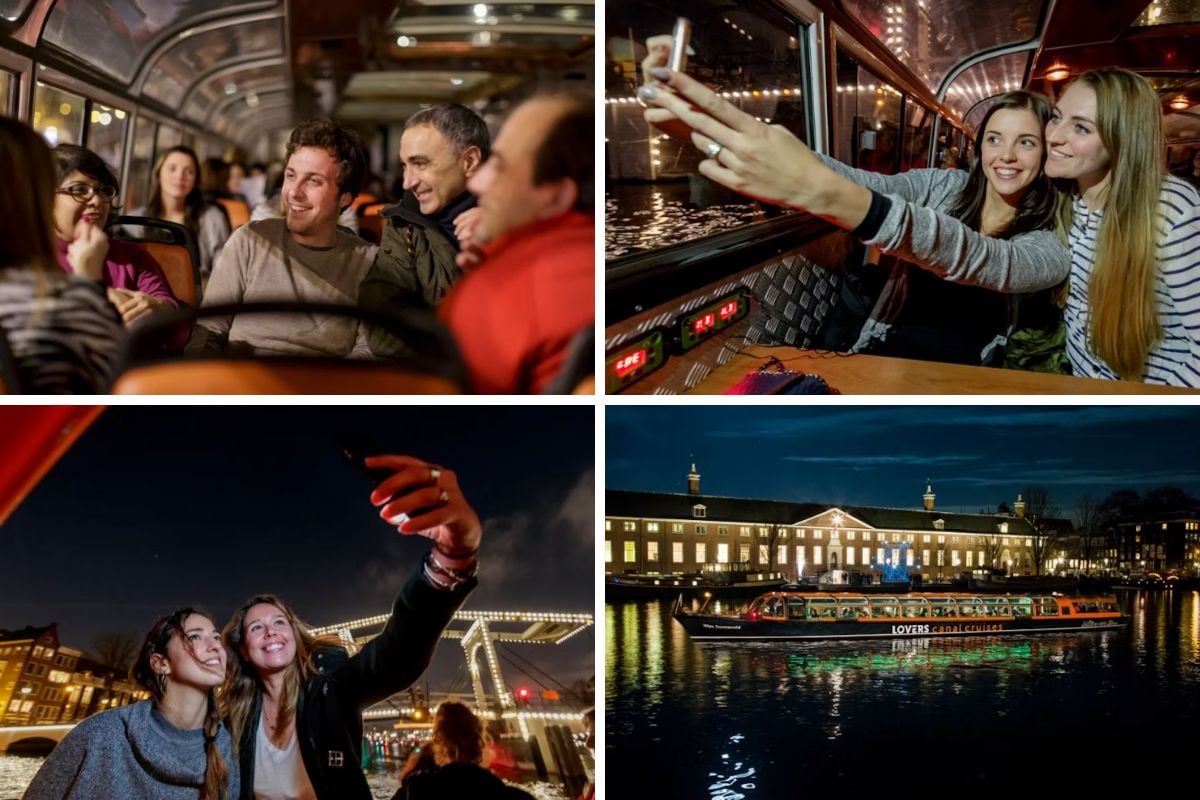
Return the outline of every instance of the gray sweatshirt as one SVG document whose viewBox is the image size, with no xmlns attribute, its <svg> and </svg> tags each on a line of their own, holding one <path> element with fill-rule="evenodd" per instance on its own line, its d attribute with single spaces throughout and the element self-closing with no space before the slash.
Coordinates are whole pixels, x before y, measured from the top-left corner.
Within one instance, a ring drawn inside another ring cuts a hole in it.
<svg viewBox="0 0 1200 800">
<path fill-rule="evenodd" d="M 1005 240 L 987 237 L 948 214 L 956 202 L 968 177 L 962 170 L 918 169 L 890 176 L 852 168 L 819 153 L 818 159 L 837 173 L 865 187 L 888 196 L 892 204 L 875 236 L 863 242 L 909 263 L 914 264 L 953 283 L 983 287 L 1011 294 L 1037 291 L 1059 285 L 1070 271 L 1070 256 L 1067 247 L 1052 229 L 1022 233 Z M 891 322 L 897 317 L 907 293 L 907 270 L 894 269 L 851 352 L 866 350 L 872 340 L 885 338 Z M 981 361 L 987 360 L 993 342 L 981 354 Z"/>
<path fill-rule="evenodd" d="M 165 719 L 150 700 L 100 713 L 84 720 L 59 743 L 37 773 L 24 796 L 25 800 L 141 798 L 148 800 L 197 800 L 204 781 L 206 757 L 202 730 L 180 730 Z M 223 725 L 218 730 L 217 745 L 229 770 L 229 797 L 236 798 L 240 790 L 239 771 L 232 755 L 230 734 Z"/>
</svg>

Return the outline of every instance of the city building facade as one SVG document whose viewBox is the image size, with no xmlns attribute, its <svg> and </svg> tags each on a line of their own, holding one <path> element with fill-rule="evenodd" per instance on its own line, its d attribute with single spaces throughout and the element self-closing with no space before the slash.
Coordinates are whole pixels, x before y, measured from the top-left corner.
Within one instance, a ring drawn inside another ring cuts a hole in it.
<svg viewBox="0 0 1200 800">
<path fill-rule="evenodd" d="M 902 567 L 910 574 L 932 579 L 952 578 L 973 569 L 994 568 L 1015 575 L 1034 573 L 1034 526 L 1024 516 L 1024 502 L 1018 497 L 1012 514 L 969 514 L 938 511 L 932 484 L 928 484 L 919 510 L 725 497 L 700 493 L 700 474 L 692 464 L 686 494 L 606 490 L 604 552 L 606 574 L 692 574 L 731 564 L 786 574 L 794 581 L 836 570 L 881 576 L 891 568 Z"/>
</svg>

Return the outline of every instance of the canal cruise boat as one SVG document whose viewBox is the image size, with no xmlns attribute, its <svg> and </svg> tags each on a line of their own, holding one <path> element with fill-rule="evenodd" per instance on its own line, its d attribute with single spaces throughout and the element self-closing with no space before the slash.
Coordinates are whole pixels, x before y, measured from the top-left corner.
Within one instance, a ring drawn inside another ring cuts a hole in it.
<svg viewBox="0 0 1200 800">
<path fill-rule="evenodd" d="M 755 599 L 745 613 L 728 616 L 686 612 L 678 600 L 672 615 L 693 640 L 805 640 L 903 638 L 1016 634 L 1074 631 L 1098 631 L 1118 629 L 1128 624 L 1129 616 L 1121 613 L 1115 596 L 1006 595 L 951 593 L 913 593 L 891 596 L 784 590 L 767 592 Z"/>
</svg>

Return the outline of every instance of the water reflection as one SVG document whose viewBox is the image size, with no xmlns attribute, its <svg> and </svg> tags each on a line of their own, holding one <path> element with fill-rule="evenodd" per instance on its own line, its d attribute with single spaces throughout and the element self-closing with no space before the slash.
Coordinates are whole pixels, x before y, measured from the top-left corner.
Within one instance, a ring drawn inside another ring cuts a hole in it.
<svg viewBox="0 0 1200 800">
<path fill-rule="evenodd" d="M 811 789 L 856 776 L 880 751 L 917 759 L 929 769 L 936 753 L 936 778 L 978 787 L 989 781 L 1011 779 L 1013 746 L 1035 735 L 1054 742 L 1056 757 L 1095 765 L 1096 741 L 1119 741 L 1120 763 L 1154 763 L 1157 774 L 1186 775 L 1191 736 L 1174 725 L 1200 713 L 1200 593 L 1122 595 L 1123 608 L 1134 613 L 1130 629 L 1121 632 L 828 643 L 693 643 L 671 619 L 667 602 L 608 606 L 609 628 L 607 778 L 611 796 L 766 798 L 795 796 L 798 784 Z M 1104 785 L 1098 773 L 1069 769 L 1050 782 Z"/>
</svg>

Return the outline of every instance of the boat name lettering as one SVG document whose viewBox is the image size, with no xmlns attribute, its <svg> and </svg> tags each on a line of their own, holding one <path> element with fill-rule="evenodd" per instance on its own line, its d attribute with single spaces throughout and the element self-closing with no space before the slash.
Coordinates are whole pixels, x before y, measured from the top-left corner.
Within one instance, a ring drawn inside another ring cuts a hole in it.
<svg viewBox="0 0 1200 800">
<path fill-rule="evenodd" d="M 704 622 L 702 626 L 708 629 L 731 630 L 741 630 L 741 625 L 721 625 Z"/>
<path fill-rule="evenodd" d="M 979 623 L 971 624 L 933 625 L 930 632 L 935 634 L 944 633 L 985 632 L 999 631 L 1003 630 L 1003 625 L 996 623 Z"/>
<path fill-rule="evenodd" d="M 914 634 L 926 634 L 930 633 L 930 626 L 927 624 L 907 624 L 903 625 L 892 625 L 892 633 L 897 635 Z"/>
</svg>

